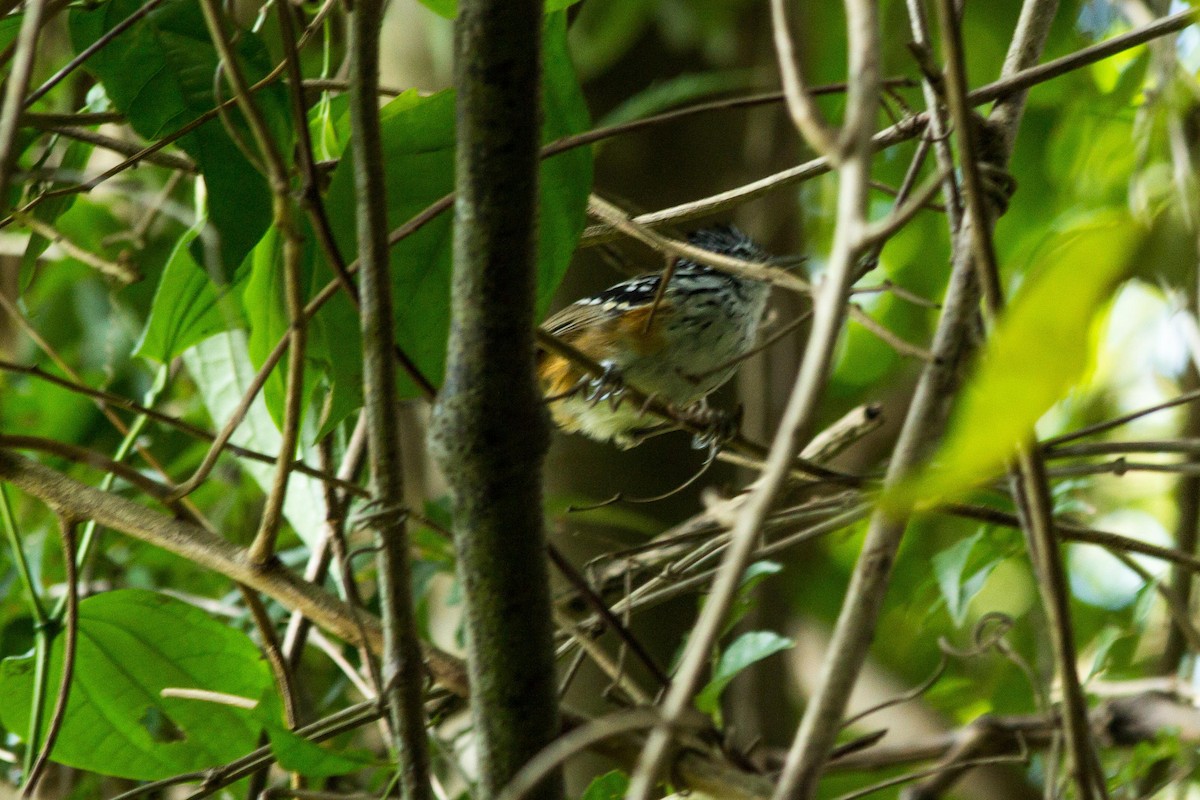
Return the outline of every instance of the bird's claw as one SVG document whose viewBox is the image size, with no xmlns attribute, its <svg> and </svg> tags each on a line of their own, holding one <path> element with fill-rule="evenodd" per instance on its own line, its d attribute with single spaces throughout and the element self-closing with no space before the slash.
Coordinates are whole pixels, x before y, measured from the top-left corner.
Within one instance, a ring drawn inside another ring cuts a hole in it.
<svg viewBox="0 0 1200 800">
<path fill-rule="evenodd" d="M 604 371 L 601 375 L 591 378 L 586 385 L 585 400 L 594 406 L 607 400 L 615 410 L 626 391 L 626 386 L 619 368 L 609 360 L 602 363 Z"/>
<path fill-rule="evenodd" d="M 694 435 L 692 441 L 693 449 L 708 450 L 710 460 L 727 443 L 736 437 L 740 430 L 743 409 L 740 405 L 732 412 L 711 408 L 703 398 L 702 399 L 682 410 L 681 418 L 695 426 L 704 429 Z"/>
</svg>

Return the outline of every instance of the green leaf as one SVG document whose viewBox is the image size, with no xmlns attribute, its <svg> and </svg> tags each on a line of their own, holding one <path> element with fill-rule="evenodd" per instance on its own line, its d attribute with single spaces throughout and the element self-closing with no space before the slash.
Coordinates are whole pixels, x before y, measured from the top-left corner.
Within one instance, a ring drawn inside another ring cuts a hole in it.
<svg viewBox="0 0 1200 800">
<path fill-rule="evenodd" d="M 260 728 L 249 711 L 221 704 L 161 696 L 164 688 L 202 689 L 255 699 L 271 686 L 270 674 L 255 645 L 240 631 L 177 599 L 147 591 L 126 589 L 84 598 L 79 607 L 79 633 L 74 678 L 63 724 L 51 758 L 58 763 L 102 774 L 138 780 L 154 780 L 181 772 L 202 769 L 236 758 L 255 747 Z M 9 731 L 27 731 L 35 670 L 32 655 L 0 661 L 0 717 Z M 49 686 L 57 687 L 62 666 L 63 634 L 58 634 L 52 645 Z M 49 691 L 43 714 L 49 720 L 56 694 Z"/>
<path fill-rule="evenodd" d="M 213 334 L 243 325 L 241 310 L 230 298 L 229 291 L 220 289 L 193 257 L 191 244 L 201 233 L 205 226 L 201 225 L 184 233 L 167 263 L 155 294 L 150 313 L 135 352 L 139 356 L 167 364 L 189 347 Z M 235 274 L 235 287 L 243 281 L 246 271 Z"/>
<path fill-rule="evenodd" d="M 218 426 L 224 424 L 244 395 L 255 373 L 249 357 L 245 332 L 233 329 L 205 339 L 183 353 L 185 365 L 198 387 L 209 413 Z M 323 490 L 319 480 L 293 471 L 289 477 L 288 489 L 284 502 L 284 515 L 301 539 L 311 548 L 317 548 L 324 537 L 325 509 Z M 277 453 L 281 445 L 281 436 L 260 392 L 232 437 L 231 443 L 266 453 Z M 276 470 L 273 464 L 239 458 L 241 466 L 265 492 L 272 484 Z M 301 441 L 314 441 L 311 419 L 306 418 Z M 315 459 L 316 455 L 311 449 L 303 449 L 302 457 Z"/>
<path fill-rule="evenodd" d="M 389 227 L 395 229 L 453 189 L 455 99 L 451 90 L 423 98 L 405 95 L 385 107 L 381 115 Z M 390 262 L 394 295 L 397 299 L 396 337 L 398 344 L 435 386 L 442 382 L 449 322 L 452 234 L 452 216 L 446 212 L 391 249 Z M 543 315 L 568 265 L 583 227 L 592 177 L 591 149 L 581 147 L 542 162 L 540 174 L 540 203 L 537 290 L 537 312 Z M 544 142 L 588 128 L 586 107 L 567 52 L 564 12 L 547 15 L 544 42 Z M 361 374 L 358 317 L 337 297 L 316 316 L 324 327 L 329 353 L 316 355 L 343 371 L 345 377 L 333 376 L 335 404 L 339 393 L 362 391 L 350 379 Z M 357 195 L 352 174 L 353 153 L 348 151 L 333 174 L 326 203 L 339 247 L 349 260 L 357 254 L 355 221 Z M 404 397 L 418 397 L 418 389 L 407 377 L 401 376 L 401 392 Z M 321 272 L 321 280 L 333 279 L 329 272 Z"/>
<path fill-rule="evenodd" d="M 266 724 L 266 728 L 272 751 L 283 769 L 312 777 L 326 777 L 346 774 L 357 771 L 373 761 L 366 752 L 349 751 L 335 752 L 324 748 L 298 735 L 279 724 Z"/>
<path fill-rule="evenodd" d="M 1086 683 L 1099 674 L 1106 668 L 1110 653 L 1114 645 L 1128 635 L 1118 627 L 1113 625 L 1106 625 L 1097 636 L 1094 644 L 1095 651 L 1090 669 L 1083 682 Z"/>
<path fill-rule="evenodd" d="M 1032 435 L 1035 422 L 1083 376 L 1091 358 L 1091 328 L 1100 308 L 1127 269 L 1141 233 L 1124 211 L 1099 212 L 1056 232 L 1035 258 L 1026 283 L 999 323 L 963 393 L 945 440 L 929 467 L 882 498 L 885 505 L 898 507 L 937 502 L 964 492 L 998 474 L 1019 445 Z"/>
<path fill-rule="evenodd" d="M 312 777 L 327 777 L 352 773 L 373 762 L 371 755 L 364 751 L 348 750 L 332 751 L 293 732 L 283 722 L 282 706 L 275 689 L 266 690 L 253 713 L 266 730 L 273 754 L 283 769 Z"/>
<path fill-rule="evenodd" d="M 84 65 L 102 81 L 109 97 L 140 135 L 151 140 L 162 139 L 216 106 L 213 85 L 219 59 L 198 4 L 189 0 L 167 0 L 92 56 Z M 178 145 L 196 161 L 207 186 L 208 218 L 219 236 L 216 256 L 226 277 L 230 276 L 271 222 L 271 198 L 266 181 L 235 144 L 219 118 L 214 118 L 178 140 Z M 141 8 L 141 0 L 108 0 L 97 5 L 72 7 L 69 17 L 72 44 L 79 53 Z M 288 152 L 291 145 L 285 90 L 276 83 L 253 95 L 282 152 Z M 237 31 L 235 49 L 245 76 L 252 83 L 265 76 L 272 66 L 267 50 L 257 35 L 247 30 Z M 254 142 L 239 112 L 230 108 L 227 116 L 243 142 Z M 197 252 L 197 261 L 206 258 Z"/>
<path fill-rule="evenodd" d="M 423 5 L 440 16 L 447 19 L 454 19 L 457 15 L 457 0 L 419 0 Z"/>
<path fill-rule="evenodd" d="M 709 714 L 716 714 L 719 709 L 720 696 L 733 678 L 744 669 L 780 651 L 792 648 L 795 642 L 770 631 L 751 631 L 743 634 L 730 644 L 721 655 L 711 681 L 696 695 L 695 704 L 698 709 Z"/>
<path fill-rule="evenodd" d="M 741 621 L 749 612 L 753 608 L 756 601 L 754 590 L 764 579 L 781 571 L 782 567 L 779 563 L 766 560 L 755 562 L 748 566 L 743 574 L 736 594 L 726 618 L 722 631 L 723 635 L 727 633 Z"/>
<path fill-rule="evenodd" d="M 571 42 L 576 65 L 586 80 L 601 75 L 616 64 L 642 41 L 649 29 L 653 26 L 663 7 L 657 0 L 622 0 L 621 2 L 585 3 L 580 6 L 571 26 Z"/>
<path fill-rule="evenodd" d="M 0 49 L 7 49 L 17 37 L 24 18 L 24 12 L 19 11 L 0 18 Z"/>
<path fill-rule="evenodd" d="M 92 144 L 76 140 L 69 143 L 66 147 L 58 167 L 58 172 L 69 179 L 62 181 L 48 181 L 41 190 L 47 192 L 62 188 L 80 179 L 94 148 Z M 59 217 L 71 208 L 79 195 L 73 193 L 47 198 L 36 206 L 32 213 L 35 218 L 52 226 Z M 50 243 L 46 238 L 34 233 L 30 238 L 21 261 L 22 286 L 26 286 L 37 259 L 46 251 Z"/>
<path fill-rule="evenodd" d="M 283 261 L 283 241 L 276 230 L 270 229 L 247 258 L 250 273 L 243 292 L 242 302 L 249 329 L 248 352 L 254 367 L 259 368 L 280 341 L 289 331 L 290 321 L 286 306 L 285 267 Z M 286 400 L 286 380 L 288 361 L 285 356 L 271 373 L 262 391 L 266 406 L 277 426 L 282 429 Z M 320 288 L 312 286 L 314 248 L 304 248 L 300 260 L 300 280 L 306 297 Z M 327 353 L 329 349 L 323 339 L 323 327 L 313 325 L 308 332 L 308 361 L 313 353 Z M 302 397 L 309 398 L 320 376 L 320 370 L 305 368 Z M 313 236 L 306 220 L 298 220 L 302 238 L 312 242 Z M 323 369 L 333 366 L 326 362 L 320 365 Z M 323 406 L 324 396 L 317 401 Z"/>
<path fill-rule="evenodd" d="M 1002 559 L 996 557 L 968 576 L 966 572 L 973 550 L 983 537 L 983 530 L 937 553 L 932 558 L 932 564 L 939 588 L 946 603 L 947 609 L 955 625 L 960 626 L 964 623 L 970 602 L 980 591 L 991 573 Z"/>
<path fill-rule="evenodd" d="M 630 778 L 620 770 L 613 770 L 592 780 L 581 796 L 581 800 L 622 800 L 628 788 Z"/>
</svg>

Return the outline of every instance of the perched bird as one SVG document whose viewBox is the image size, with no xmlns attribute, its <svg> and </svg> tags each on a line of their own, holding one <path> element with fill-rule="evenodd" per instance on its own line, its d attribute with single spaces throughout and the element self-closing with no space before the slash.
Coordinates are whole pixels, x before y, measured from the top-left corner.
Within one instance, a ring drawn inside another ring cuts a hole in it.
<svg viewBox="0 0 1200 800">
<path fill-rule="evenodd" d="M 551 317 L 543 327 L 605 367 L 606 376 L 594 379 L 561 355 L 543 351 L 538 355 L 538 374 L 554 420 L 560 428 L 628 448 L 667 428 L 660 419 L 644 413 L 639 405 L 620 399 L 625 383 L 680 409 L 706 410 L 705 397 L 733 377 L 740 358 L 754 347 L 770 288 L 768 283 L 727 273 L 683 258 L 678 261 L 661 300 L 651 315 L 662 275 L 648 274 L 619 283 L 593 296 L 579 300 Z M 731 225 L 696 230 L 687 238 L 691 244 L 718 253 L 760 263 L 769 257 L 753 240 Z"/>
</svg>

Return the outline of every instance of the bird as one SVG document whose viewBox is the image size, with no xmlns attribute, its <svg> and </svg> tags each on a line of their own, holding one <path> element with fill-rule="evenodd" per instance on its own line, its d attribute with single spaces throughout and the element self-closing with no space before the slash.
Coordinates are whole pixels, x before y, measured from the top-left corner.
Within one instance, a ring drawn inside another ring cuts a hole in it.
<svg viewBox="0 0 1200 800">
<path fill-rule="evenodd" d="M 730 420 L 709 411 L 705 398 L 734 375 L 741 358 L 754 348 L 770 292 L 770 283 L 721 271 L 687 258 L 679 259 L 656 307 L 662 273 L 644 274 L 577 301 L 550 317 L 542 328 L 602 365 L 605 375 L 595 378 L 557 352 L 538 351 L 537 374 L 553 420 L 560 429 L 628 449 L 671 427 L 636 403 L 621 400 L 626 384 L 673 406 L 692 419 L 711 419 L 715 430 Z M 691 232 L 688 243 L 716 253 L 756 262 L 769 261 L 766 251 L 733 225 L 716 225 Z"/>
</svg>

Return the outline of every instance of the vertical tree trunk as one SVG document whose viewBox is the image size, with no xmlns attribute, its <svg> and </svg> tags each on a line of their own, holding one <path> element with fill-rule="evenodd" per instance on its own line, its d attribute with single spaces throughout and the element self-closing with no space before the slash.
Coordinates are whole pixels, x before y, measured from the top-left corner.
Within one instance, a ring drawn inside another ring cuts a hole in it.
<svg viewBox="0 0 1200 800">
<path fill-rule="evenodd" d="M 434 413 L 430 444 L 450 483 L 460 575 L 466 594 L 468 648 L 474 720 L 481 757 L 483 793 L 492 796 L 557 733 L 557 709 L 548 582 L 544 550 L 541 469 L 548 442 L 546 416 L 534 378 L 534 318 L 537 181 L 540 110 L 539 54 L 542 13 L 539 0 L 462 0 L 456 29 L 457 141 L 457 190 L 451 330 L 445 384 Z M 548 800 L 562 795 L 560 778 L 545 781 L 535 795 Z"/>
</svg>

